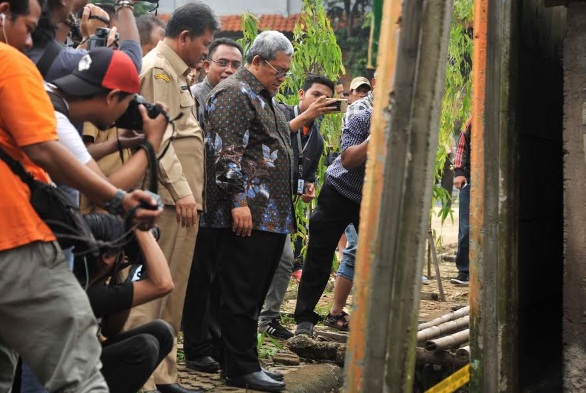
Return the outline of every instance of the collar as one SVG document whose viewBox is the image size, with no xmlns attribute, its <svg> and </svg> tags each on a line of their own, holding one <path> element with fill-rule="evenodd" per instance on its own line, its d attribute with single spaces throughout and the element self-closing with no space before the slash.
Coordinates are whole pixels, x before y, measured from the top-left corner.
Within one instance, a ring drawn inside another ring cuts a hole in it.
<svg viewBox="0 0 586 393">
<path fill-rule="evenodd" d="M 266 96 L 267 98 L 272 99 L 271 94 L 265 88 L 263 84 L 257 79 L 255 75 L 250 72 L 246 67 L 242 67 L 241 69 L 237 71 L 236 75 L 238 75 L 242 80 L 248 84 L 253 92 L 257 94 L 261 94 Z"/>
<path fill-rule="evenodd" d="M 183 60 L 172 48 L 162 41 L 157 44 L 157 49 L 169 62 L 173 68 L 177 75 L 181 75 L 187 77 L 191 71 L 191 70 Z"/>
</svg>

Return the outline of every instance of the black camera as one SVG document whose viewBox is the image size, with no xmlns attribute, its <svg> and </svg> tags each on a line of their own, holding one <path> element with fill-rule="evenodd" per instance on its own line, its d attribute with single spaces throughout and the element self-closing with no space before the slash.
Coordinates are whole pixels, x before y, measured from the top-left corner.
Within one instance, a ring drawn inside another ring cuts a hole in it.
<svg viewBox="0 0 586 393">
<path fill-rule="evenodd" d="M 148 102 L 140 95 L 136 94 L 125 112 L 115 123 L 115 127 L 139 131 L 143 131 L 143 123 L 141 115 L 137 107 L 142 104 L 145 108 L 150 119 L 155 119 L 159 114 L 163 114 L 169 123 L 169 118 L 162 108 L 154 104 Z"/>
<path fill-rule="evenodd" d="M 124 245 L 123 250 L 127 260 L 127 264 L 136 265 L 143 265 L 144 261 L 137 239 L 132 231 L 127 237 L 127 243 Z M 160 237 L 160 229 L 157 227 L 153 227 L 150 231 L 155 239 L 158 241 Z"/>
<path fill-rule="evenodd" d="M 95 34 L 90 36 L 88 44 L 88 50 L 91 50 L 95 48 L 102 47 L 107 47 L 108 38 L 110 34 L 111 29 L 102 27 L 97 27 L 95 33 Z M 120 34 L 116 33 L 114 43 L 116 43 L 119 39 L 119 35 Z"/>
</svg>

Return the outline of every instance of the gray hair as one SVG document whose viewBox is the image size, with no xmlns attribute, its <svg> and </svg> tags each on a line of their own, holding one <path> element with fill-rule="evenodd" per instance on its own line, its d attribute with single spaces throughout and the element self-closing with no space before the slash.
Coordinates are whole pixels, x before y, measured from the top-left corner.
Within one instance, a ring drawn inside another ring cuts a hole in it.
<svg viewBox="0 0 586 393">
<path fill-rule="evenodd" d="M 277 53 L 281 52 L 290 57 L 293 53 L 293 46 L 287 37 L 279 31 L 264 31 L 257 36 L 251 45 L 247 53 L 246 58 L 248 64 L 251 64 L 254 57 L 258 55 L 258 56 L 266 61 L 276 59 Z"/>
</svg>

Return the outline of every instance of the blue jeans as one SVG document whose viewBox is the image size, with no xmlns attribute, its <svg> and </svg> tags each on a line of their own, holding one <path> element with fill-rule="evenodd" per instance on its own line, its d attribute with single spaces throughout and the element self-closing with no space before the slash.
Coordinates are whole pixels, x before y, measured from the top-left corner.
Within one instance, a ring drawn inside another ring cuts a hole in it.
<svg viewBox="0 0 586 393">
<path fill-rule="evenodd" d="M 353 282 L 355 267 L 355 258 L 357 243 L 357 233 L 355 228 L 353 224 L 349 224 L 345 230 L 347 241 L 347 245 L 343 252 L 343 256 L 340 262 L 340 264 L 337 272 L 337 276 L 341 276 Z"/>
<path fill-rule="evenodd" d="M 461 189 L 459 195 L 459 218 L 458 241 L 458 245 L 456 259 L 456 266 L 459 272 L 465 274 L 469 274 L 469 238 L 470 226 L 469 222 L 470 202 L 470 186 L 468 182 L 466 186 Z"/>
</svg>

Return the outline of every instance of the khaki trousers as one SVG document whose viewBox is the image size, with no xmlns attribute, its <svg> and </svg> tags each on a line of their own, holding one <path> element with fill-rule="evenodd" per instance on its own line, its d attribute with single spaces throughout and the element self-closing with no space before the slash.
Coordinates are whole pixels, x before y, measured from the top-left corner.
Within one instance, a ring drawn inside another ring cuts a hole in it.
<svg viewBox="0 0 586 393">
<path fill-rule="evenodd" d="M 175 288 L 169 295 L 142 305 L 132 308 L 125 329 L 130 329 L 156 319 L 163 319 L 173 327 L 175 337 L 173 348 L 144 386 L 144 390 L 154 390 L 157 384 L 172 384 L 177 382 L 177 337 L 179 332 L 187 284 L 193 256 L 198 226 L 187 228 L 182 227 L 177 223 L 175 206 L 165 206 L 159 221 L 161 233 L 159 244 L 168 262 Z"/>
</svg>

